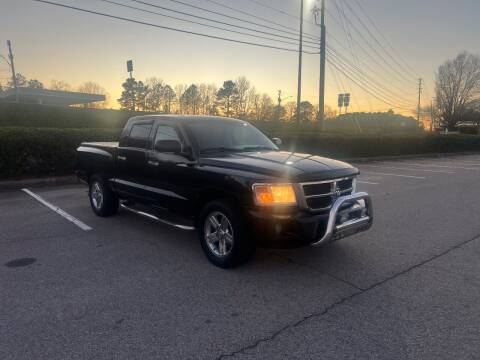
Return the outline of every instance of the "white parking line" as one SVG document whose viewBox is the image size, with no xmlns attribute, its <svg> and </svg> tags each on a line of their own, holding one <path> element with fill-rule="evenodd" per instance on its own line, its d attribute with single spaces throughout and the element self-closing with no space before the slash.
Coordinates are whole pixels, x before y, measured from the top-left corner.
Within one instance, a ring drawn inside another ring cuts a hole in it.
<svg viewBox="0 0 480 360">
<path fill-rule="evenodd" d="M 444 165 L 432 164 L 424 163 L 426 164 L 410 163 L 401 162 L 401 164 L 409 166 L 425 167 L 429 167 L 442 168 L 452 169 L 469 170 L 480 171 L 480 168 L 461 167 L 459 166 L 450 166 Z"/>
<path fill-rule="evenodd" d="M 380 185 L 380 183 L 365 181 L 363 181 L 357 180 L 357 183 L 372 185 Z"/>
<path fill-rule="evenodd" d="M 26 193 L 35 199 L 61 216 L 67 220 L 71 222 L 80 228 L 85 231 L 89 231 L 93 230 L 92 228 L 74 217 L 58 207 L 48 202 L 44 199 L 38 195 L 27 189 L 22 189 L 22 191 Z"/>
<path fill-rule="evenodd" d="M 362 174 L 363 174 L 382 175 L 383 176 L 392 176 L 396 177 L 409 178 L 413 179 L 426 180 L 426 177 L 421 177 L 408 175 L 394 174 L 389 173 L 371 172 L 362 172 Z"/>
<path fill-rule="evenodd" d="M 387 166 L 369 165 L 361 164 L 360 167 L 366 167 L 379 168 L 392 169 L 408 171 L 416 171 L 427 172 L 438 173 L 451 174 L 455 174 L 455 172 L 451 171 L 439 170 L 419 169 L 406 168 L 398 167 Z"/>
</svg>

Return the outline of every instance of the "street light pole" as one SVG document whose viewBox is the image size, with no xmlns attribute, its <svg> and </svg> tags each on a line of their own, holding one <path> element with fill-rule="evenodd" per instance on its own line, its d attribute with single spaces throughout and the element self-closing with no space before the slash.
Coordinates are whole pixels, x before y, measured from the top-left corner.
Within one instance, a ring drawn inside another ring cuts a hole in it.
<svg viewBox="0 0 480 360">
<path fill-rule="evenodd" d="M 300 122 L 300 106 L 301 102 L 302 80 L 302 65 L 303 43 L 303 22 L 304 4 L 304 0 L 301 0 L 300 13 L 300 28 L 299 51 L 299 55 L 298 78 L 297 100 L 296 119 L 296 125 L 298 129 Z"/>
</svg>

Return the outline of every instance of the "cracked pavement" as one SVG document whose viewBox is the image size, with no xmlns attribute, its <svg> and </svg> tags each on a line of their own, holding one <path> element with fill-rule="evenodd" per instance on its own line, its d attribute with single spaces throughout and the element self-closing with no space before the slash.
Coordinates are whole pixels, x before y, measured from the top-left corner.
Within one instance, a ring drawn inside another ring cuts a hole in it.
<svg viewBox="0 0 480 360">
<path fill-rule="evenodd" d="M 480 222 L 479 199 L 480 155 L 399 160 L 358 165 L 362 172 L 359 188 L 372 194 L 376 213 L 375 224 L 371 231 L 323 247 L 279 250 L 259 249 L 253 261 L 240 268 L 228 271 L 215 268 L 206 260 L 194 233 L 178 231 L 123 211 L 116 217 L 102 219 L 92 215 L 84 186 L 45 187 L 31 190 L 93 228 L 87 233 L 20 191 L 0 192 L 0 359 L 353 359 L 476 359 L 480 350 Z M 4 267 L 9 261 L 29 257 L 35 262 L 18 267 Z M 421 171 L 447 169 L 449 173 Z"/>
</svg>

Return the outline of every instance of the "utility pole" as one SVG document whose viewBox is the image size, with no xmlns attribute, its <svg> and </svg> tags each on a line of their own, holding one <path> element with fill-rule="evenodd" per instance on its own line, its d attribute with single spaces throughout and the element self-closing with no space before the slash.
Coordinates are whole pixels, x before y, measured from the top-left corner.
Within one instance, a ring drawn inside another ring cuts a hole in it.
<svg viewBox="0 0 480 360">
<path fill-rule="evenodd" d="M 303 42 L 303 22 L 304 4 L 304 0 L 301 0 L 300 13 L 300 28 L 299 51 L 299 56 L 298 79 L 297 99 L 296 120 L 296 125 L 298 129 L 300 122 L 300 107 L 301 101 L 302 79 L 302 64 Z"/>
<path fill-rule="evenodd" d="M 318 26 L 317 17 L 320 10 L 320 18 L 321 16 L 320 25 L 320 70 L 319 93 L 319 102 L 318 125 L 319 131 L 323 131 L 325 111 L 325 74 L 326 52 L 326 37 L 325 14 L 325 0 L 321 0 L 321 9 L 319 10 L 315 6 L 314 13 L 316 22 Z"/>
<path fill-rule="evenodd" d="M 280 122 L 281 114 L 281 105 L 282 99 L 281 94 L 282 96 L 282 91 L 280 90 L 278 90 L 278 99 L 277 116 L 277 120 L 278 124 Z"/>
<path fill-rule="evenodd" d="M 20 97 L 17 79 L 14 64 L 14 58 L 11 46 L 11 41 L 9 40 L 7 40 L 7 44 L 9 52 L 9 56 L 10 64 L 9 64 L 11 68 L 12 74 L 12 80 L 14 87 L 16 95 L 16 102 L 19 103 L 20 101 Z"/>
<path fill-rule="evenodd" d="M 421 101 L 422 89 L 423 91 L 422 84 L 423 80 L 424 79 L 420 78 L 418 84 L 418 100 L 417 117 L 418 125 L 420 125 L 420 119 L 421 105 Z"/>
</svg>

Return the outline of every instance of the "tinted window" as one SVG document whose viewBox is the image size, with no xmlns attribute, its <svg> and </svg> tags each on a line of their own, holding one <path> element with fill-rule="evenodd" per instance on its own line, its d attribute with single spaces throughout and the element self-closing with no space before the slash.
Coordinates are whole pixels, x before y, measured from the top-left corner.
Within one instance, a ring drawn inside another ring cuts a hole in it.
<svg viewBox="0 0 480 360">
<path fill-rule="evenodd" d="M 155 144 L 159 141 L 170 140 L 175 140 L 180 142 L 180 139 L 176 131 L 173 127 L 164 125 L 160 125 L 157 131 L 155 139 Z"/>
<path fill-rule="evenodd" d="M 133 138 L 138 139 L 142 139 L 146 140 L 149 136 L 151 129 L 152 125 L 150 124 L 140 124 L 136 125 L 133 125 L 130 133 L 130 137 Z"/>
<path fill-rule="evenodd" d="M 152 126 L 152 124 L 136 124 L 133 125 L 129 135 L 128 146 L 130 147 L 147 148 L 148 144 L 148 140 Z"/>
</svg>

